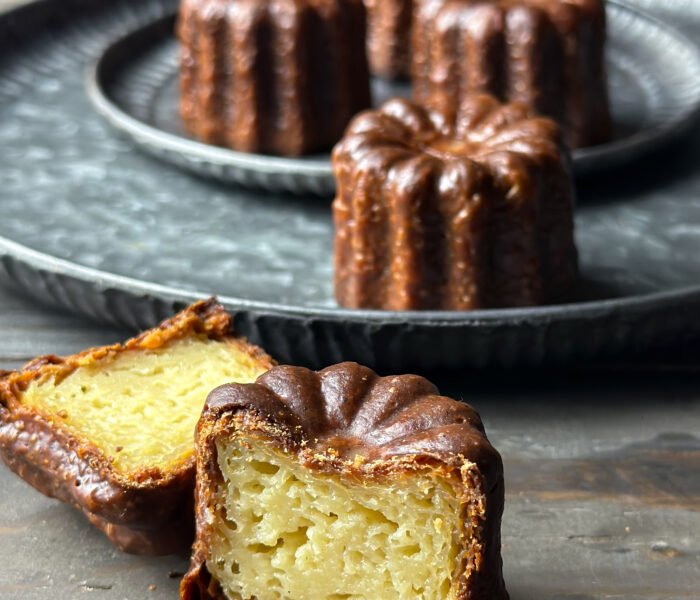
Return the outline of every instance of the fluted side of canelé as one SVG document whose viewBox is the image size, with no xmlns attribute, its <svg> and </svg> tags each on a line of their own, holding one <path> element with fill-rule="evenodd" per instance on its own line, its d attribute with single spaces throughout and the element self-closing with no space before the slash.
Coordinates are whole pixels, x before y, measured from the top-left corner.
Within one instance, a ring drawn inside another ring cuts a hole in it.
<svg viewBox="0 0 700 600">
<path fill-rule="evenodd" d="M 367 15 L 368 56 L 371 73 L 388 78 L 409 78 L 411 69 L 411 35 L 413 0 L 365 0 Z"/>
<path fill-rule="evenodd" d="M 198 436 L 202 438 L 202 430 L 220 421 L 222 412 L 248 411 L 272 421 L 277 428 L 287 432 L 286 444 L 306 452 L 311 459 L 318 453 L 329 450 L 341 461 L 357 466 L 356 456 L 361 456 L 367 462 L 390 460 L 395 457 L 429 455 L 453 466 L 467 460 L 478 465 L 487 491 L 497 485 L 502 475 L 500 457 L 487 440 L 479 414 L 470 405 L 440 395 L 438 390 L 431 382 L 417 375 L 379 376 L 370 369 L 355 363 L 346 362 L 315 372 L 302 367 L 284 366 L 274 368 L 258 378 L 254 385 L 228 384 L 217 388 L 209 394 L 198 428 Z"/>
<path fill-rule="evenodd" d="M 574 148 L 605 142 L 610 137 L 610 114 L 604 56 L 606 21 L 604 5 L 601 0 L 499 0 L 492 2 L 469 0 L 417 0 L 413 33 L 413 58 L 414 98 L 420 103 L 455 117 L 459 116 L 461 100 L 470 93 L 487 92 L 502 100 L 523 102 L 539 113 L 557 120 L 563 128 L 569 145 Z"/>
<path fill-rule="evenodd" d="M 339 139 L 352 116 L 370 104 L 369 79 L 365 50 L 365 8 L 361 0 L 182 0 L 177 28 L 181 46 L 181 115 L 186 129 L 204 142 L 230 147 L 238 151 L 298 155 L 329 147 Z"/>
<path fill-rule="evenodd" d="M 447 124 L 439 113 L 427 111 L 405 100 L 392 100 L 377 110 L 365 112 L 354 119 L 332 155 L 338 193 L 333 205 L 335 226 L 335 290 L 337 302 L 344 307 L 398 310 L 467 310 L 481 308 L 528 306 L 564 301 L 576 277 L 576 251 L 573 238 L 573 196 L 568 155 L 554 121 L 534 117 L 524 104 L 501 105 L 492 97 L 480 95 L 465 101 L 457 128 Z"/>
</svg>

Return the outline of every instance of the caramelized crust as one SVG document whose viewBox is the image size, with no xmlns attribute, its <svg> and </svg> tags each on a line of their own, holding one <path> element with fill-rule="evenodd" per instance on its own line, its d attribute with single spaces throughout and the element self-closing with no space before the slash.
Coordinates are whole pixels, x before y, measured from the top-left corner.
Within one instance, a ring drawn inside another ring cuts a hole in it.
<svg viewBox="0 0 700 600">
<path fill-rule="evenodd" d="M 206 143 L 224 146 L 244 152 L 267 153 L 295 156 L 331 147 L 342 135 L 343 130 L 352 116 L 370 105 L 369 77 L 365 51 L 365 10 L 362 0 L 181 0 L 177 30 L 181 45 L 181 115 L 187 130 Z"/>
<path fill-rule="evenodd" d="M 451 577 L 450 599 L 503 600 L 507 598 L 501 573 L 500 526 L 504 493 L 501 458 L 487 440 L 480 418 L 470 406 L 438 395 L 438 390 L 424 378 L 408 375 L 382 378 L 366 368 L 353 363 L 344 363 L 316 372 L 296 367 L 277 367 L 260 377 L 255 384 L 221 386 L 210 394 L 197 429 L 197 488 L 196 495 L 197 531 L 191 566 L 181 585 L 182 600 L 202 600 L 226 598 L 218 581 L 212 577 L 206 562 L 217 558 L 212 556 L 212 529 L 224 506 L 226 486 L 217 460 L 217 444 L 239 440 L 242 445 L 264 444 L 318 477 L 331 476 L 342 482 L 361 486 L 386 485 L 422 473 L 448 482 L 458 503 L 459 547 Z"/>
<path fill-rule="evenodd" d="M 465 99 L 458 122 L 446 121 L 441 113 L 426 110 L 405 100 L 391 100 L 376 110 L 364 112 L 353 121 L 332 155 L 337 184 L 337 194 L 333 205 L 335 224 L 335 292 L 338 303 L 349 308 L 468 310 L 480 308 L 530 306 L 566 300 L 576 275 L 576 251 L 573 238 L 573 191 L 569 169 L 569 156 L 553 120 L 534 117 L 524 104 L 500 105 L 493 97 L 481 95 Z"/>
<path fill-rule="evenodd" d="M 451 118 L 458 118 L 468 94 L 488 92 L 503 101 L 521 101 L 538 113 L 556 119 L 562 127 L 570 147 L 575 148 L 603 143 L 609 139 L 611 126 L 604 53 L 606 30 L 605 6 L 602 0 L 416 0 L 413 35 L 413 60 L 414 98 L 418 103 L 443 112 Z"/>
<path fill-rule="evenodd" d="M 368 57 L 372 73 L 387 78 L 409 78 L 411 70 L 411 33 L 413 6 L 413 0 L 364 0 L 367 8 L 367 17 Z"/>
<path fill-rule="evenodd" d="M 48 383 L 57 386 L 84 369 L 109 369 L 109 365 L 128 355 L 138 356 L 161 351 L 182 340 L 201 339 L 220 342 L 250 363 L 257 372 L 263 372 L 273 366 L 273 361 L 264 352 L 233 333 L 229 314 L 213 300 L 196 303 L 160 326 L 122 344 L 91 349 L 66 358 L 48 356 L 36 359 L 19 372 L 4 372 L 0 378 L 0 455 L 9 468 L 42 493 L 76 506 L 122 550 L 140 554 L 166 554 L 182 550 L 191 542 L 193 531 L 192 500 L 195 472 L 194 448 L 182 458 L 125 470 L 115 467 L 116 458 L 77 427 L 73 427 L 64 411 L 27 403 L 23 395 L 34 386 Z M 104 402 L 110 406 L 106 411 L 120 412 L 121 398 L 104 397 Z M 79 398 L 73 409 L 80 410 Z M 202 405 L 207 391 L 202 389 Z"/>
</svg>

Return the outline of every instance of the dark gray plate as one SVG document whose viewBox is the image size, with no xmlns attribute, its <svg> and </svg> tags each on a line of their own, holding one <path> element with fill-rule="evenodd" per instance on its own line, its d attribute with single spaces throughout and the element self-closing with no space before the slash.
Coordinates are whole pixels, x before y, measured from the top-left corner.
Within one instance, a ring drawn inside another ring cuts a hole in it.
<svg viewBox="0 0 700 600">
<path fill-rule="evenodd" d="M 688 139 L 642 161 L 637 170 L 627 169 L 581 182 L 581 203 L 576 221 L 583 273 L 576 303 L 564 306 L 465 313 L 398 313 L 340 310 L 332 301 L 332 229 L 328 200 L 233 189 L 195 178 L 138 152 L 111 131 L 92 109 L 84 91 L 84 75 L 111 40 L 172 13 L 173 2 L 164 0 L 44 0 L 0 17 L 0 276 L 44 301 L 132 327 L 150 325 L 182 302 L 217 293 L 234 313 L 237 327 L 282 360 L 317 366 L 349 358 L 388 370 L 451 366 L 561 362 L 661 344 L 700 333 L 700 179 L 696 158 L 700 153 L 700 132 L 691 129 Z"/>
<path fill-rule="evenodd" d="M 113 126 L 149 153 L 200 175 L 222 181 L 273 190 L 330 194 L 335 190 L 328 154 L 297 158 L 289 158 L 241 153 L 197 142 L 185 133 L 178 112 L 179 91 L 178 86 L 177 43 L 173 35 L 174 15 L 129 32 L 110 45 L 88 78 L 88 91 L 95 108 Z M 611 0 L 607 3 L 609 19 L 608 68 L 614 127 L 613 140 L 607 144 L 574 151 L 574 165 L 578 174 L 602 170 L 630 162 L 671 140 L 696 117 L 700 103 L 700 54 L 694 44 L 677 31 L 626 5 Z M 373 87 L 375 104 L 391 96 L 411 94 L 409 85 L 398 86 L 387 81 L 375 80 Z"/>
</svg>

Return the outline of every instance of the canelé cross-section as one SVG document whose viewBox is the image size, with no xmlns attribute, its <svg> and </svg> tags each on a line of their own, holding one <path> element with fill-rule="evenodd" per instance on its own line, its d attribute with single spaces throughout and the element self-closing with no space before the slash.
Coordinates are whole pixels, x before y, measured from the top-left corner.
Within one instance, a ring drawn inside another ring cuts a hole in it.
<svg viewBox="0 0 700 600">
<path fill-rule="evenodd" d="M 67 358 L 49 356 L 35 360 L 19 372 L 5 373 L 0 379 L 0 456 L 12 470 L 41 492 L 76 506 L 122 550 L 142 554 L 165 554 L 180 551 L 191 543 L 194 529 L 193 496 L 195 475 L 194 430 L 208 393 L 215 387 L 229 381 L 251 382 L 274 364 L 265 353 L 232 332 L 230 316 L 212 300 L 195 304 L 160 326 L 123 344 L 92 349 Z"/>
<path fill-rule="evenodd" d="M 504 494 L 501 458 L 488 441 L 478 415 L 469 405 L 441 396 L 429 381 L 414 375 L 383 377 L 354 363 L 344 363 L 316 372 L 297 367 L 278 367 L 261 376 L 254 385 L 224 385 L 211 393 L 197 429 L 197 533 L 191 567 L 181 585 L 182 600 L 339 600 L 507 600 L 500 558 L 500 525 Z"/>
</svg>

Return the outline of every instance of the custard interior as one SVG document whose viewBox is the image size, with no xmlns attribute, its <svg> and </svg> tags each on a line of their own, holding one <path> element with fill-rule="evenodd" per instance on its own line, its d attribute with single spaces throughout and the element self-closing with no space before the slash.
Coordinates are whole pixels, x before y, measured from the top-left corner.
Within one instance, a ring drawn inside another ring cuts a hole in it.
<svg viewBox="0 0 700 600">
<path fill-rule="evenodd" d="M 219 385 L 232 382 L 251 383 L 266 370 L 258 361 L 236 344 L 213 340 L 205 336 L 190 335 L 170 342 L 162 347 L 150 350 L 136 349 L 108 355 L 96 361 L 88 361 L 58 383 L 50 376 L 32 381 L 21 397 L 22 404 L 35 408 L 94 444 L 113 460 L 113 468 L 127 474 L 143 468 L 157 467 L 163 470 L 190 457 L 194 451 L 194 431 L 208 393 Z"/>
<path fill-rule="evenodd" d="M 230 599 L 293 600 L 446 600 L 455 596 L 451 585 L 459 541 L 458 511 L 453 491 L 446 481 L 425 472 L 405 473 L 388 485 L 345 481 L 338 476 L 314 472 L 301 466 L 285 454 L 262 443 L 217 440 L 218 465 L 223 477 L 225 503 L 214 521 L 208 569 L 219 582 Z"/>
</svg>

